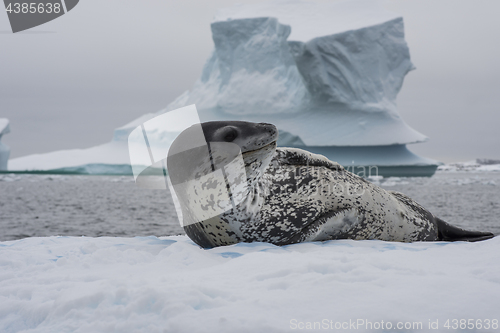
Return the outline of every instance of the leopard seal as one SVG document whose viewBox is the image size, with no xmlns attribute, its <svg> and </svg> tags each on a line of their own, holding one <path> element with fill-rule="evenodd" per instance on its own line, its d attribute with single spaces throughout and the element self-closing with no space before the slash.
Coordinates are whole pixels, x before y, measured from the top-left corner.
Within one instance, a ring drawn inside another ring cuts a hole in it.
<svg viewBox="0 0 500 333">
<path fill-rule="evenodd" d="M 242 157 L 246 186 L 240 188 L 238 193 L 228 184 L 227 189 L 232 197 L 242 198 L 235 205 L 223 212 L 205 219 L 201 218 L 184 225 L 185 233 L 203 249 L 243 242 L 267 242 L 277 245 L 284 245 L 302 242 L 343 239 L 395 241 L 400 242 L 431 241 L 478 241 L 495 237 L 492 233 L 466 230 L 453 226 L 440 219 L 412 199 L 402 193 L 386 190 L 346 170 L 340 165 L 321 155 L 314 154 L 301 149 L 276 147 L 278 131 L 273 124 L 236 121 L 215 121 L 200 124 L 204 137 L 209 148 L 205 154 L 200 154 L 199 149 L 189 154 L 177 164 L 171 155 L 167 157 L 168 172 L 175 182 L 176 174 L 182 174 L 181 179 L 185 179 L 187 174 L 194 178 L 215 171 L 213 162 L 214 157 L 210 155 L 210 147 L 218 144 L 231 143 L 238 147 Z M 194 191 L 179 194 L 184 216 L 189 216 L 191 210 L 217 205 L 213 199 L 202 204 L 197 196 L 202 191 L 208 191 L 212 181 L 207 181 Z M 193 128 L 186 130 L 177 137 L 172 146 L 182 146 L 192 135 Z M 228 165 L 227 161 L 218 166 Z"/>
</svg>

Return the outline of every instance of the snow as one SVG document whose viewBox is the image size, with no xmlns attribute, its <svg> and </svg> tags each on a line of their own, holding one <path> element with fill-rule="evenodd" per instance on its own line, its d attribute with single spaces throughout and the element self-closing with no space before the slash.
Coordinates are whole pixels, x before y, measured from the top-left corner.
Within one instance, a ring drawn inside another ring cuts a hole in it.
<svg viewBox="0 0 500 333">
<path fill-rule="evenodd" d="M 10 131 L 10 127 L 9 120 L 5 118 L 0 118 L 0 171 L 5 170 L 7 170 L 7 163 L 9 158 L 10 152 L 10 148 L 6 145 L 1 142 L 1 139 L 3 135 L 9 133 Z"/>
<path fill-rule="evenodd" d="M 68 237 L 30 238 L 0 243 L 0 332 L 284 332 L 298 330 L 298 325 L 317 322 L 331 324 L 362 321 L 375 323 L 422 322 L 422 329 L 406 330 L 428 332 L 429 321 L 439 323 L 439 331 L 447 331 L 443 326 L 447 319 L 499 319 L 497 303 L 500 296 L 500 268 L 498 261 L 500 238 L 474 243 L 427 242 L 406 244 L 377 241 L 355 241 L 349 240 L 307 243 L 279 247 L 265 243 L 239 244 L 207 250 L 202 250 L 185 236 L 168 237 L 102 238 Z M 373 331 L 362 325 L 356 327 L 356 331 Z"/>
</svg>

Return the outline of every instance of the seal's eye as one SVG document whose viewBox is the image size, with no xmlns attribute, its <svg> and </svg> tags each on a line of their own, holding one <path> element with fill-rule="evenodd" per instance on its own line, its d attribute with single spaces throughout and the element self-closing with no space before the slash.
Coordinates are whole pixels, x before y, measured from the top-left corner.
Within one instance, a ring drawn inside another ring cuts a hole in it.
<svg viewBox="0 0 500 333">
<path fill-rule="evenodd" d="M 238 135 L 237 131 L 233 128 L 231 128 L 231 127 L 227 129 L 224 134 L 224 141 L 229 142 L 231 142 L 235 140 Z"/>
</svg>

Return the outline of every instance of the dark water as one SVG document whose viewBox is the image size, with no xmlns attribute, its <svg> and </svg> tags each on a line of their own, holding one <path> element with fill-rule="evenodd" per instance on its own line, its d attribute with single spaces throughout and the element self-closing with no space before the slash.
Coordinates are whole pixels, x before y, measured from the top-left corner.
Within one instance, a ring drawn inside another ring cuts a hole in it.
<svg viewBox="0 0 500 333">
<path fill-rule="evenodd" d="M 182 234 L 183 230 L 178 224 L 174 206 L 168 192 L 161 190 L 149 190 L 138 188 L 131 177 L 19 175 L 0 175 L 0 240 L 9 240 L 37 236 L 65 235 L 78 236 L 139 236 L 154 235 L 158 236 Z"/>
<path fill-rule="evenodd" d="M 183 230 L 178 224 L 173 202 L 166 190 L 150 190 L 138 188 L 131 177 L 19 175 L 0 175 L 0 241 L 37 236 L 65 235 L 74 236 L 143 236 L 152 235 L 159 236 L 183 234 Z M 500 172 L 480 173 L 461 172 L 451 173 L 440 172 L 432 178 L 389 178 L 374 182 L 385 188 L 405 193 L 426 207 L 436 215 L 457 226 L 500 234 Z"/>
</svg>

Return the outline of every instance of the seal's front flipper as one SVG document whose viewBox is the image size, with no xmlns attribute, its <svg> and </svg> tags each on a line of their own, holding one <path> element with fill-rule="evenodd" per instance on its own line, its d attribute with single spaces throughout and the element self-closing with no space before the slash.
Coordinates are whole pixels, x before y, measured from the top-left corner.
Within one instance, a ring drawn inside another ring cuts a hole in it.
<svg viewBox="0 0 500 333">
<path fill-rule="evenodd" d="M 486 240 L 494 237 L 494 234 L 488 232 L 470 231 L 466 230 L 453 226 L 442 220 L 438 218 L 436 218 L 438 229 L 438 234 L 439 240 L 444 241 L 467 241 L 472 242 Z"/>
<path fill-rule="evenodd" d="M 289 148 L 279 147 L 276 151 L 277 158 L 281 164 L 290 165 L 300 165 L 314 167 L 325 167 L 331 170 L 336 171 L 341 171 L 345 169 L 339 164 L 335 162 L 331 161 L 322 155 L 311 153 L 307 151 L 297 148 Z"/>
</svg>

